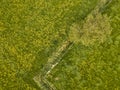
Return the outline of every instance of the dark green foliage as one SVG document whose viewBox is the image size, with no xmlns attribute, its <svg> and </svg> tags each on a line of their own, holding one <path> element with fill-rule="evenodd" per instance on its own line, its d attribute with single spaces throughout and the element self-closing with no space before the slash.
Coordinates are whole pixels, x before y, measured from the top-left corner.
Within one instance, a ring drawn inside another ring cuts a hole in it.
<svg viewBox="0 0 120 90">
<path fill-rule="evenodd" d="M 105 43 L 97 47 L 85 47 L 79 44 L 75 45 L 73 49 L 66 55 L 63 60 L 52 73 L 48 78 L 57 88 L 57 90 L 73 90 L 71 89 L 80 90 L 102 90 L 109 90 L 120 89 L 119 85 L 120 81 L 119 74 L 120 76 L 120 71 L 119 67 L 120 63 L 120 51 L 119 53 L 120 48 L 116 45 L 113 45 L 113 43 L 109 44 L 107 43 Z M 120 44 L 119 45 L 120 47 Z"/>
</svg>

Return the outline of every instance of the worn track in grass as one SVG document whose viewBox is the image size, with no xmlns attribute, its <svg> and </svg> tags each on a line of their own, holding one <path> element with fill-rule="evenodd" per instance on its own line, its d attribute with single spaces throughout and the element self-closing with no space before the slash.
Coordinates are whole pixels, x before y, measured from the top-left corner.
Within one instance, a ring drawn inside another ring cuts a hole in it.
<svg viewBox="0 0 120 90">
<path fill-rule="evenodd" d="M 48 58 L 48 60 L 47 64 L 43 67 L 42 72 L 38 75 L 37 75 L 33 78 L 34 80 L 37 84 L 37 85 L 43 89 L 50 90 L 48 89 L 53 90 L 55 90 L 52 84 L 46 80 L 46 77 L 51 71 L 62 59 L 66 53 L 70 50 L 73 45 L 73 43 L 68 41 L 64 41 L 66 42 L 63 42 L 62 46 L 58 47 L 55 52 L 52 53 L 51 57 Z M 48 87 L 49 85 L 50 87 L 51 88 Z"/>
</svg>

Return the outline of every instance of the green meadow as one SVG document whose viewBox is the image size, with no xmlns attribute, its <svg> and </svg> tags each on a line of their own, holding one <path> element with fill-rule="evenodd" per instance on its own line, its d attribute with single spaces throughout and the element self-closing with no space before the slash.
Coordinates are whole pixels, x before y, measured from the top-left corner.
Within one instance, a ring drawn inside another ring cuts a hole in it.
<svg viewBox="0 0 120 90">
<path fill-rule="evenodd" d="M 120 90 L 120 0 L 0 0 L 0 90 Z M 42 78 L 43 82 L 48 81 L 49 83 L 40 84 L 41 86 L 38 85 L 33 78 L 38 75 L 43 75 L 40 79 Z M 65 40 L 68 44 L 68 48 L 71 45 L 69 49 L 62 45 Z M 59 50 L 58 47 L 65 47 Z M 43 86 L 48 87 L 46 88 L 41 88 Z M 49 66 L 48 70 L 45 69 Z M 50 67 L 54 65 L 56 67 Z M 46 76 L 44 81 L 44 75 Z M 50 88 L 54 86 L 56 88 Z M 53 59 L 48 59 L 51 57 Z M 49 74 L 45 74 L 49 72 Z"/>
</svg>

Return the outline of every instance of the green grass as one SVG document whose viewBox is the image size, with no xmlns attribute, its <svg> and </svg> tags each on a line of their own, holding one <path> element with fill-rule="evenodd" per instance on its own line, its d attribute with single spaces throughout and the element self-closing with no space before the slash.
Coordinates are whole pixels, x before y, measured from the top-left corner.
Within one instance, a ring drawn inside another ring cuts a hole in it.
<svg viewBox="0 0 120 90">
<path fill-rule="evenodd" d="M 41 72 L 41 70 L 46 63 L 48 58 L 63 41 L 68 39 L 68 35 L 70 27 L 73 23 L 78 23 L 82 21 L 94 8 L 98 0 L 1 0 L 0 3 L 0 90 L 40 90 L 40 89 L 33 80 L 33 77 L 37 74 Z M 47 78 L 51 83 L 53 83 L 57 90 L 116 90 L 120 90 L 120 77 L 119 79 L 120 73 L 120 15 L 120 0 L 112 0 L 111 4 L 104 8 L 102 14 L 106 14 L 110 17 L 110 21 L 112 28 L 112 33 L 110 37 L 107 41 L 102 44 L 94 46 L 89 46 L 85 47 L 79 43 L 74 45 L 72 49 L 65 55 L 59 65 L 54 69 L 53 69 L 51 73 Z"/>
</svg>

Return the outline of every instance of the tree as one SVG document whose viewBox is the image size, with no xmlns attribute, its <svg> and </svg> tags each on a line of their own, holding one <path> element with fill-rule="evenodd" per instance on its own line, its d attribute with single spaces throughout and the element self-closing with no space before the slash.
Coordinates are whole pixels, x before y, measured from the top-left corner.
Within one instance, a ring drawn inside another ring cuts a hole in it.
<svg viewBox="0 0 120 90">
<path fill-rule="evenodd" d="M 69 37 L 70 41 L 75 42 L 75 43 L 80 42 L 84 45 L 88 46 L 89 45 L 94 45 L 95 43 L 99 43 L 99 44 L 104 42 L 111 33 L 112 29 L 109 22 L 109 17 L 106 16 L 108 15 L 103 15 L 99 12 L 95 11 L 97 12 L 89 14 L 87 18 L 86 18 L 82 24 L 84 25 L 82 25 L 75 23 L 74 23 L 70 29 Z"/>
</svg>

